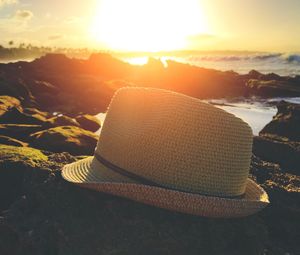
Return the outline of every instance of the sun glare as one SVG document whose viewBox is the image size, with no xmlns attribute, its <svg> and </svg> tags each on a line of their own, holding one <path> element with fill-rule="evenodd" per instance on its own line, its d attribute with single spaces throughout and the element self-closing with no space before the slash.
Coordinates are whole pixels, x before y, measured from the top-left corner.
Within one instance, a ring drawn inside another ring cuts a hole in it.
<svg viewBox="0 0 300 255">
<path fill-rule="evenodd" d="M 202 33 L 207 33 L 207 27 L 205 23 L 203 14 L 198 0 L 105 0 L 101 0 L 95 12 L 95 15 L 91 25 L 90 31 L 94 39 L 105 47 L 113 50 L 130 51 L 147 51 L 152 52 L 156 51 L 181 49 L 185 47 L 187 43 L 187 37 Z"/>
</svg>

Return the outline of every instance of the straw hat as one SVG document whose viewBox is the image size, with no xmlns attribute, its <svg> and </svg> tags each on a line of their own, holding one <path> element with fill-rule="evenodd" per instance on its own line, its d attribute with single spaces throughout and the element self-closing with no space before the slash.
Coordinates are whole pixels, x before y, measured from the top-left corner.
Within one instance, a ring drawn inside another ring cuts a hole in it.
<svg viewBox="0 0 300 255">
<path fill-rule="evenodd" d="M 238 217 L 250 215 L 264 208 L 269 202 L 267 193 L 254 182 L 248 178 L 250 162 L 252 153 L 252 132 L 248 124 L 233 115 L 211 105 L 181 94 L 164 90 L 151 88 L 135 88 L 131 87 L 118 90 L 111 101 L 101 133 L 94 156 L 83 159 L 63 167 L 62 175 L 65 180 L 87 188 L 124 197 L 140 202 L 167 209 L 185 213 L 211 217 Z"/>
</svg>

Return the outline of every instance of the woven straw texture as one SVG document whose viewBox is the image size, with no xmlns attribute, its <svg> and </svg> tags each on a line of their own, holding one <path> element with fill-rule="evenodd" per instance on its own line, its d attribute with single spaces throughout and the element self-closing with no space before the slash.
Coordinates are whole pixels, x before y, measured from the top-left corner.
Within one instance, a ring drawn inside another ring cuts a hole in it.
<svg viewBox="0 0 300 255">
<path fill-rule="evenodd" d="M 225 196 L 237 196 L 244 193 L 247 179 L 252 151 L 252 130 L 245 122 L 233 115 L 211 105 L 187 96 L 163 90 L 139 88 L 126 88 L 118 91 L 112 100 L 105 121 L 97 147 L 96 152 L 115 165 L 167 187 L 210 195 Z"/>
<path fill-rule="evenodd" d="M 266 206 L 268 202 L 267 194 L 257 185 L 248 179 L 249 169 L 252 152 L 252 132 L 250 127 L 240 119 L 233 115 L 211 105 L 178 93 L 153 88 L 122 88 L 116 92 L 110 104 L 97 146 L 95 153 L 122 169 L 156 183 L 161 187 L 145 185 L 119 174 L 105 166 L 94 157 L 68 165 L 63 168 L 62 174 L 65 179 L 85 187 L 129 198 L 138 201 L 182 212 L 214 217 L 235 217 L 249 215 Z M 231 198 L 245 194 L 243 199 L 237 199 Z"/>
<path fill-rule="evenodd" d="M 127 178 L 112 171 L 100 163 L 92 156 L 74 163 L 64 166 L 62 173 L 64 179 L 77 184 L 82 187 L 123 197 L 143 203 L 148 204 L 167 209 L 184 213 L 208 217 L 218 217 L 227 218 L 248 216 L 264 208 L 268 203 L 268 196 L 265 191 L 250 179 L 247 180 L 245 196 L 241 199 L 229 199 L 182 192 L 172 190 L 134 183 L 131 179 Z"/>
</svg>

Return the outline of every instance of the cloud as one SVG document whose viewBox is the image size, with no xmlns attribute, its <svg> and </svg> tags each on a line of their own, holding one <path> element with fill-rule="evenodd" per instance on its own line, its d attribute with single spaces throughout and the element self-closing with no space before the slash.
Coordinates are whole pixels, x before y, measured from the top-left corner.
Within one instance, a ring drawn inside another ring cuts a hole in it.
<svg viewBox="0 0 300 255">
<path fill-rule="evenodd" d="M 0 8 L 6 5 L 15 4 L 19 3 L 18 2 L 18 0 L 0 0 Z"/>
<path fill-rule="evenodd" d="M 15 19 L 25 20 L 29 20 L 33 17 L 33 13 L 31 11 L 27 10 L 17 10 L 14 16 Z"/>
<path fill-rule="evenodd" d="M 54 35 L 52 35 L 47 38 L 50 40 L 58 40 L 63 38 L 65 36 L 58 34 Z"/>
<path fill-rule="evenodd" d="M 27 10 L 17 10 L 12 16 L 0 19 L 0 31 L 4 33 L 11 34 L 17 34 L 24 31 L 28 31 L 30 29 L 29 24 L 29 23 L 34 15 L 31 11 Z"/>
</svg>

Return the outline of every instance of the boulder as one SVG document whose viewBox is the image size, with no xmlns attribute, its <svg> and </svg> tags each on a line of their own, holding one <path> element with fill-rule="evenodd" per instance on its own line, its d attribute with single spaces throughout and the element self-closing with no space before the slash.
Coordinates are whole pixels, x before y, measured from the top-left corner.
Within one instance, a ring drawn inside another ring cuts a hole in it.
<svg viewBox="0 0 300 255">
<path fill-rule="evenodd" d="M 19 239 L 18 234 L 9 226 L 2 223 L 2 225 L 0 222 L 0 253 L 4 255 L 16 255 L 21 254 L 21 243 Z"/>
<path fill-rule="evenodd" d="M 277 163 L 284 169 L 289 172 L 300 175 L 300 142 L 291 142 L 275 136 L 266 136 L 268 135 L 262 136 L 255 136 L 253 142 L 253 153 L 260 158 L 267 161 Z"/>
<path fill-rule="evenodd" d="M 260 133 L 261 135 L 266 134 L 273 134 L 279 136 L 285 137 L 292 141 L 299 141 L 300 143 L 300 104 L 296 104 L 285 102 L 286 101 L 281 101 L 277 106 L 278 112 L 277 110 L 277 114 L 273 117 L 273 120 L 269 123 L 262 129 Z"/>
<path fill-rule="evenodd" d="M 95 250 L 100 254 L 211 254 L 228 254 L 232 255 L 245 254 L 249 255 L 266 254 L 299 254 L 298 236 L 300 224 L 299 176 L 284 173 L 278 165 L 263 161 L 254 156 L 251 165 L 251 178 L 255 179 L 267 190 L 272 204 L 261 212 L 250 217 L 234 219 L 211 219 L 178 213 L 146 205 L 129 200 L 81 188 L 62 179 L 59 169 L 65 164 L 74 161 L 73 157 L 62 154 L 50 154 L 30 148 L 24 153 L 11 146 L 6 146 L 0 156 L 0 167 L 6 167 L 9 162 L 13 164 L 8 169 L 12 172 L 19 168 L 19 173 L 5 181 L 11 185 L 5 190 L 17 187 L 22 187 L 18 194 L 18 198 L 10 205 L 8 210 L 2 213 L 2 219 L 0 223 L 0 254 L 9 251 L 18 250 L 22 254 L 95 254 Z M 18 174 L 22 174 L 22 181 L 18 181 Z M 1 245 L 1 240 L 5 240 L 6 245 Z"/>
<path fill-rule="evenodd" d="M 78 127 L 70 126 L 63 126 L 59 127 L 52 128 L 35 133 L 30 136 L 31 141 L 30 144 L 33 147 L 55 152 L 68 152 L 73 155 L 92 155 L 96 146 L 98 138 L 95 134 L 89 131 L 82 129 Z"/>
<path fill-rule="evenodd" d="M 60 126 L 74 126 L 79 127 L 80 125 L 76 120 L 70 117 L 63 115 L 59 115 L 61 116 L 56 116 L 48 120 L 51 126 L 55 127 Z"/>
<path fill-rule="evenodd" d="M 285 80 L 271 80 L 253 79 L 249 79 L 246 83 L 246 90 L 249 95 L 257 95 L 265 97 L 280 96 L 299 96 L 300 94 L 300 87 L 298 86 L 298 82 L 291 81 Z"/>
<path fill-rule="evenodd" d="M 252 160 L 251 169 L 251 174 L 266 191 L 268 193 L 270 204 L 267 208 L 262 211 L 260 217 L 263 220 L 269 234 L 268 237 L 268 244 L 266 247 L 264 254 L 300 254 L 299 238 L 300 220 L 300 176 L 287 173 L 277 164 L 264 161 L 259 158 L 254 156 Z"/>
<path fill-rule="evenodd" d="M 33 93 L 34 96 L 38 98 L 38 95 L 46 93 L 47 94 L 54 95 L 59 93 L 59 89 L 55 86 L 49 82 L 36 80 L 32 80 L 34 81 L 28 81 L 30 88 Z"/>
<path fill-rule="evenodd" d="M 50 113 L 36 109 L 37 108 L 23 108 L 23 112 L 27 114 L 31 114 L 30 115 L 38 118 L 41 117 L 48 119 L 49 118 L 53 116 Z"/>
<path fill-rule="evenodd" d="M 0 134 L 6 136 L 14 138 L 19 139 L 26 142 L 31 134 L 35 133 L 43 129 L 45 129 L 40 125 L 36 125 L 18 124 L 0 124 Z"/>
<path fill-rule="evenodd" d="M 21 104 L 19 100 L 13 97 L 7 96 L 0 96 L 0 118 L 12 109 L 15 108 L 20 108 L 21 106 Z"/>
<path fill-rule="evenodd" d="M 27 146 L 27 144 L 23 142 L 13 138 L 5 136 L 0 135 L 0 144 L 10 145 L 14 146 L 23 147 Z"/>
<path fill-rule="evenodd" d="M 26 124 L 39 125 L 44 125 L 47 123 L 47 119 L 42 115 L 40 115 L 37 113 L 34 114 L 34 115 L 23 112 L 23 110 L 19 108 L 15 108 L 15 107 L 8 111 L 0 117 L 0 123 Z"/>
<path fill-rule="evenodd" d="M 250 79 L 259 79 L 263 74 L 255 70 L 253 70 L 249 71 L 249 73 L 247 74 L 247 78 Z"/>
<path fill-rule="evenodd" d="M 234 255 L 243 254 L 262 254 L 268 241 L 268 232 L 265 228 L 262 220 L 256 216 L 232 220 L 228 219 L 211 219 L 182 214 L 149 206 L 132 201 L 81 188 L 62 180 L 59 172 L 54 172 L 51 178 L 43 180 L 39 180 L 38 185 L 30 186 L 25 198 L 17 201 L 11 206 L 6 221 L 6 213 L 4 222 L 16 231 L 22 247 L 22 254 L 87 254 L 132 254 L 226 254 Z"/>
<path fill-rule="evenodd" d="M 92 115 L 84 114 L 86 115 L 80 115 L 76 117 L 76 121 L 79 123 L 81 128 L 88 130 L 92 132 L 96 132 L 101 127 L 101 123 L 99 119 L 96 117 Z"/>
<path fill-rule="evenodd" d="M 50 172 L 60 169 L 65 163 L 74 161 L 74 158 L 67 153 L 55 154 L 28 147 L 19 147 L 0 144 L 0 211 L 6 208 L 18 198 L 22 195 L 26 194 L 27 189 L 36 185 L 41 181 L 45 181 L 49 176 Z"/>
<path fill-rule="evenodd" d="M 270 73 L 266 74 L 262 74 L 260 78 L 262 79 L 260 80 L 267 80 L 265 81 L 270 80 L 275 80 L 279 81 L 280 80 L 284 80 L 282 79 L 284 78 L 279 75 L 275 73 Z"/>
<path fill-rule="evenodd" d="M 20 147 L 4 145 L 1 144 L 0 147 L 0 207 L 0 211 L 8 207 L 17 197 L 21 195 L 22 188 L 22 184 L 24 177 L 25 171 L 36 168 L 42 168 L 47 161 L 48 157 L 40 151 L 32 148 L 26 147 Z"/>
<path fill-rule="evenodd" d="M 34 99 L 34 98 L 30 90 L 30 89 L 24 80 L 22 80 L 20 72 L 18 67 L 14 68 L 10 68 L 10 70 L 6 70 L 6 73 L 4 74 L 4 78 L 0 78 L 0 94 L 10 96 L 18 99 L 22 101 L 23 102 L 29 103 L 35 100 Z"/>
</svg>

